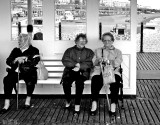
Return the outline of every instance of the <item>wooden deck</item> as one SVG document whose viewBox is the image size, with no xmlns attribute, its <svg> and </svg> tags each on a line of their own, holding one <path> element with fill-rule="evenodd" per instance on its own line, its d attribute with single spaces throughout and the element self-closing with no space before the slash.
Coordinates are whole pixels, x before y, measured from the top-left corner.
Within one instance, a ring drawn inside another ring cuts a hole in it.
<svg viewBox="0 0 160 125">
<path fill-rule="evenodd" d="M 160 77 L 160 53 L 137 53 L 137 79 L 159 79 Z"/>
<path fill-rule="evenodd" d="M 160 53 L 137 53 L 137 70 L 160 70 Z"/>
<path fill-rule="evenodd" d="M 96 116 L 90 116 L 89 113 L 91 102 L 89 95 L 84 95 L 81 101 L 81 111 L 79 115 L 75 116 L 73 115 L 74 103 L 74 97 L 72 100 L 72 109 L 68 110 L 64 109 L 65 101 L 64 96 L 52 95 L 54 96 L 36 96 L 31 100 L 34 105 L 31 109 L 27 110 L 23 110 L 21 107 L 24 103 L 25 100 L 22 96 L 19 100 L 20 109 L 17 112 L 16 107 L 16 101 L 14 97 L 11 101 L 11 110 L 4 115 L 0 114 L 0 125 L 63 125 L 101 125 L 105 125 L 110 124 L 110 117 L 108 111 L 108 107 L 106 102 L 105 95 L 101 95 L 99 99 L 98 106 L 98 111 Z M 160 79 L 144 79 L 145 74 L 141 79 L 137 79 L 137 98 L 124 98 L 124 109 L 121 109 L 121 101 L 118 102 L 117 109 L 116 121 L 115 125 L 160 125 Z M 137 71 L 159 71 L 160 65 L 160 53 L 138 53 L 137 59 Z M 0 99 L 0 109 L 3 105 L 5 99 Z"/>
<path fill-rule="evenodd" d="M 45 98 L 39 97 L 38 99 L 37 97 L 32 99 L 32 104 L 34 104 L 34 107 L 28 110 L 24 110 L 20 107 L 24 104 L 24 97 L 19 100 L 20 109 L 16 112 L 16 101 L 14 98 L 11 102 L 12 106 L 10 111 L 4 115 L 0 115 L 0 124 L 13 123 L 19 125 L 41 125 L 70 124 L 97 125 L 106 125 L 106 123 L 110 123 L 110 118 L 108 112 L 108 108 L 106 101 L 105 96 L 100 98 L 98 104 L 98 111 L 96 116 L 90 116 L 89 113 L 91 100 L 90 99 L 87 95 L 82 97 L 81 104 L 81 111 L 79 115 L 74 117 L 73 113 L 74 105 L 74 98 L 72 99 L 73 109 L 69 110 L 64 110 L 65 101 L 63 97 L 64 96 L 55 96 L 57 95 L 50 97 L 45 96 Z M 125 98 L 124 101 L 124 105 L 125 109 L 123 111 L 121 108 L 121 101 L 119 101 L 117 109 L 116 124 L 120 125 L 160 125 L 160 80 L 137 80 L 137 97 L 133 99 L 129 99 Z M 0 107 L 2 107 L 4 99 L 0 99 Z"/>
</svg>

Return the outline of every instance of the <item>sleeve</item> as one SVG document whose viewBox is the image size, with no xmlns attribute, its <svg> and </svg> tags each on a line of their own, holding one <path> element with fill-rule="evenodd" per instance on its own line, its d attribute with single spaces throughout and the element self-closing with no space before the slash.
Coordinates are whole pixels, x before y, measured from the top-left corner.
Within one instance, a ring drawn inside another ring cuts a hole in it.
<svg viewBox="0 0 160 125">
<path fill-rule="evenodd" d="M 70 56 L 70 51 L 72 50 L 68 49 L 67 49 L 64 54 L 62 58 L 62 62 L 64 66 L 70 68 L 74 68 L 76 64 L 76 63 Z"/>
<path fill-rule="evenodd" d="M 16 52 L 16 48 L 14 48 L 11 52 L 9 56 L 6 60 L 6 64 L 12 68 L 17 66 L 19 64 L 15 63 L 14 62 L 15 58 L 16 58 L 15 54 Z"/>
<path fill-rule="evenodd" d="M 36 48 L 34 48 L 31 53 L 28 57 L 27 64 L 28 62 L 28 65 L 32 66 L 30 67 L 35 67 L 38 63 L 40 60 L 40 56 L 36 56 L 35 58 L 35 55 L 40 55 L 39 52 L 40 51 Z"/>
<path fill-rule="evenodd" d="M 122 52 L 119 50 L 117 50 L 117 55 L 115 59 L 115 63 L 114 61 L 115 65 L 114 63 L 115 67 L 119 67 L 121 64 L 123 60 L 122 57 Z"/>
<path fill-rule="evenodd" d="M 93 64 L 92 60 L 94 56 L 94 52 L 91 50 L 89 50 L 89 54 L 87 54 L 86 60 L 80 63 L 80 70 L 84 70 L 84 71 L 89 68 L 92 68 Z"/>
</svg>

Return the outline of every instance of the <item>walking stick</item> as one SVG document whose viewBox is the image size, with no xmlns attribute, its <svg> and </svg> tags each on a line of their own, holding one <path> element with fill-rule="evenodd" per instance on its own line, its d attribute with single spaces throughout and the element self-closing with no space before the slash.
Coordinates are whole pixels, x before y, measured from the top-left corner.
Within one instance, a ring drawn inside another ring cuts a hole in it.
<svg viewBox="0 0 160 125">
<path fill-rule="evenodd" d="M 108 90 L 107 92 L 108 88 L 107 86 L 109 85 L 105 86 L 105 90 L 107 101 L 109 112 L 110 110 L 110 104 L 108 94 Z M 100 63 L 100 65 L 102 73 L 102 78 L 104 74 L 104 70 L 103 72 L 104 68 L 103 70 L 104 66 L 103 68 L 102 63 Z M 103 80 L 104 82 L 104 79 Z M 103 84 L 104 84 L 104 83 L 103 82 Z"/>
<path fill-rule="evenodd" d="M 18 63 L 18 80 L 16 88 L 17 93 L 16 94 L 16 101 L 17 105 L 16 108 L 18 111 L 19 106 L 18 105 L 18 100 L 19 88 L 19 61 Z"/>
<path fill-rule="evenodd" d="M 123 94 L 123 73 L 122 75 L 123 70 L 120 64 L 120 71 L 121 77 L 120 86 L 121 84 L 120 89 L 120 93 L 122 105 L 121 108 L 124 109 Z"/>
</svg>

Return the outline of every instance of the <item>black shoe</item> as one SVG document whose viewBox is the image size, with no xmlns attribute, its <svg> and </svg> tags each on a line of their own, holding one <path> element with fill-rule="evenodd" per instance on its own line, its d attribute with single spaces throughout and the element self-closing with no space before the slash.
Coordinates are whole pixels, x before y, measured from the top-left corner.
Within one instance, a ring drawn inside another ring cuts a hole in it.
<svg viewBox="0 0 160 125">
<path fill-rule="evenodd" d="M 10 108 L 6 109 L 5 110 L 4 108 L 0 110 L 0 114 L 4 114 L 10 110 Z"/>
<path fill-rule="evenodd" d="M 95 116 L 97 112 L 97 110 L 93 111 L 90 111 L 90 115 L 93 116 Z"/>
<path fill-rule="evenodd" d="M 26 110 L 31 108 L 31 105 L 24 105 L 23 108 L 24 109 Z"/>
</svg>

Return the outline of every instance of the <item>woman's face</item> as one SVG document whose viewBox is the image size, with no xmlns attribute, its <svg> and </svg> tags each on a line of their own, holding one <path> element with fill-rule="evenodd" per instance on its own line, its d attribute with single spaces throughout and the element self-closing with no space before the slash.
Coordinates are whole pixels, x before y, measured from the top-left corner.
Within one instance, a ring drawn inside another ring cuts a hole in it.
<svg viewBox="0 0 160 125">
<path fill-rule="evenodd" d="M 27 45 L 28 45 L 29 40 L 28 42 L 28 36 L 26 36 L 20 35 L 18 38 L 18 44 L 19 48 L 21 48 Z"/>
<path fill-rule="evenodd" d="M 113 42 L 110 36 L 109 35 L 105 35 L 103 41 L 102 41 L 105 47 L 111 47 L 113 43 Z"/>
<path fill-rule="evenodd" d="M 76 44 L 78 48 L 83 48 L 86 44 L 87 43 L 86 39 L 80 37 L 78 41 L 77 40 Z"/>
</svg>

